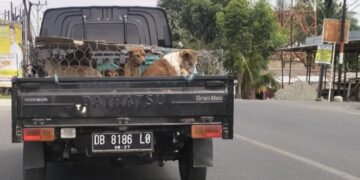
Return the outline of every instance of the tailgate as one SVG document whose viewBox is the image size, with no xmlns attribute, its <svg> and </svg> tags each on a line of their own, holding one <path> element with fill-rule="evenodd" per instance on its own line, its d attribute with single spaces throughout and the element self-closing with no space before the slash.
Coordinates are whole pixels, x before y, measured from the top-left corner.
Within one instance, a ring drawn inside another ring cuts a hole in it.
<svg viewBox="0 0 360 180">
<path fill-rule="evenodd" d="M 190 81 L 182 77 L 138 77 L 98 78 L 81 79 L 71 78 L 55 80 L 54 78 L 21 78 L 13 80 L 13 91 L 12 95 L 13 107 L 13 125 L 19 127 L 45 126 L 58 127 L 107 126 L 117 126 L 121 125 L 134 126 L 184 125 L 206 123 L 223 124 L 226 138 L 232 138 L 233 110 L 233 76 L 199 76 Z"/>
</svg>

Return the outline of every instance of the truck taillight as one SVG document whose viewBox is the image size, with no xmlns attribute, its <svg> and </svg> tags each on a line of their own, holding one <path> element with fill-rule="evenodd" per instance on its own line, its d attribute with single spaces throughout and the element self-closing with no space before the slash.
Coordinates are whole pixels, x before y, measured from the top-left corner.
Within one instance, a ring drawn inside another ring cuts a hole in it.
<svg viewBox="0 0 360 180">
<path fill-rule="evenodd" d="M 55 139 L 55 132 L 54 128 L 24 128 L 23 131 L 23 140 L 26 141 L 54 141 Z"/>
<path fill-rule="evenodd" d="M 221 138 L 222 136 L 222 125 L 192 125 L 191 129 L 192 137 L 192 138 L 196 139 L 203 138 Z"/>
</svg>

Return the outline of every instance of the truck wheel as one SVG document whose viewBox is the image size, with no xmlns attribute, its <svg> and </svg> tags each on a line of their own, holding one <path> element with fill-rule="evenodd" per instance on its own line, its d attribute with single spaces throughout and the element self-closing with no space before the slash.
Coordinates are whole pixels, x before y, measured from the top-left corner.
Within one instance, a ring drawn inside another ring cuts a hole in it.
<svg viewBox="0 0 360 180">
<path fill-rule="evenodd" d="M 23 180 L 45 180 L 46 178 L 45 168 L 28 169 L 25 169 L 24 167 L 23 172 Z"/>
<path fill-rule="evenodd" d="M 180 152 L 179 163 L 179 169 L 181 180 L 206 180 L 207 167 L 194 167 L 193 164 L 193 153 L 192 148 L 193 148 L 192 144 L 192 140 L 189 140 Z"/>
</svg>

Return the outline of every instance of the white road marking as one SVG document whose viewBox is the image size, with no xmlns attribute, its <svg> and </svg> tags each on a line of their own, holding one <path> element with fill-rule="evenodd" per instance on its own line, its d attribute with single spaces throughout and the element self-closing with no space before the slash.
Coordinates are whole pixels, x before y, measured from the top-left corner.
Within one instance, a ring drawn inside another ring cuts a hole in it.
<svg viewBox="0 0 360 180">
<path fill-rule="evenodd" d="M 234 135 L 236 139 L 247 142 L 262 148 L 272 151 L 290 158 L 306 164 L 319 169 L 330 173 L 340 177 L 347 180 L 360 180 L 360 178 L 347 173 L 334 168 L 328 166 L 319 162 L 301 156 L 278 148 L 249 138 L 240 135 L 235 133 Z"/>
</svg>

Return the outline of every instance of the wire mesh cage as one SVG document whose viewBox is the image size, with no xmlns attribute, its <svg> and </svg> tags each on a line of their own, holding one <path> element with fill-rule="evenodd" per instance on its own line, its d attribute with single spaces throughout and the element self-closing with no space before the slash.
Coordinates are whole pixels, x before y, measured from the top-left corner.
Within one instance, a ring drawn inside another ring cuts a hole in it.
<svg viewBox="0 0 360 180">
<path fill-rule="evenodd" d="M 137 68 L 142 72 L 155 61 L 160 59 L 165 54 L 177 51 L 180 49 L 175 49 L 158 47 L 154 47 L 138 45 L 130 45 L 116 44 L 94 41 L 78 41 L 71 39 L 48 37 L 39 37 L 35 46 L 30 47 L 30 57 L 24 69 L 26 77 L 59 77 L 63 78 L 76 77 L 97 77 L 120 76 L 125 76 L 125 64 L 128 63 L 130 58 L 129 53 L 135 46 L 144 49 L 145 55 L 145 61 L 141 64 L 137 64 Z M 199 73 L 209 75 L 222 75 L 227 73 L 224 67 L 223 69 L 222 62 L 221 53 L 209 51 L 197 51 L 199 61 L 197 67 Z"/>
<path fill-rule="evenodd" d="M 128 57 L 128 51 L 129 47 L 122 45 L 102 43 L 100 42 L 89 42 L 60 39 L 43 38 L 45 39 L 38 39 L 37 45 L 31 48 L 29 61 L 26 72 L 27 72 L 26 76 L 51 77 L 57 76 L 60 77 L 91 77 L 114 76 L 118 76 L 123 75 L 125 62 Z"/>
</svg>

